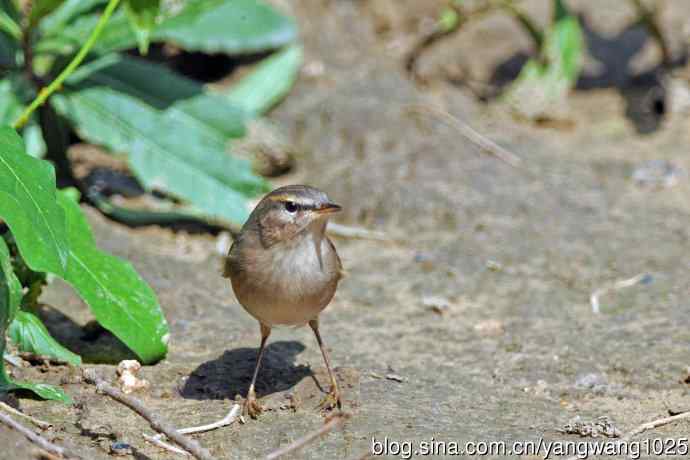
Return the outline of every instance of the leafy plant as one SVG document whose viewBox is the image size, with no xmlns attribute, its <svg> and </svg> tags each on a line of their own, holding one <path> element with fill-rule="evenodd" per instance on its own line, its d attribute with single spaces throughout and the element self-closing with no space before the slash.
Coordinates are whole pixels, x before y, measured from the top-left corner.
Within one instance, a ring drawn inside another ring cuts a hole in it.
<svg viewBox="0 0 690 460">
<path fill-rule="evenodd" d="M 516 112 L 530 119 L 549 118 L 558 111 L 554 108 L 564 103 L 568 93 L 578 80 L 583 61 L 584 38 L 577 17 L 569 12 L 562 0 L 553 0 L 553 22 L 543 31 L 532 25 L 531 21 L 522 14 L 517 16 L 530 32 L 538 48 L 538 54 L 525 64 L 516 80 L 508 89 L 505 95 L 506 99 Z"/>
<path fill-rule="evenodd" d="M 126 156 L 133 173 L 147 190 L 156 190 L 168 196 L 177 216 L 189 216 L 223 224 L 242 223 L 248 215 L 247 199 L 268 190 L 268 183 L 252 171 L 250 160 L 233 157 L 227 145 L 245 135 L 247 122 L 262 115 L 287 93 L 301 65 L 302 55 L 293 21 L 257 0 L 188 0 L 175 10 L 161 6 L 160 0 L 124 0 L 120 9 L 118 0 L 35 0 L 20 12 L 17 1 L 0 0 L 0 125 L 0 197 L 0 217 L 5 226 L 0 239 L 0 352 L 4 352 L 5 332 L 20 349 L 78 365 L 82 359 L 55 341 L 33 310 L 47 273 L 60 277 L 73 286 L 94 313 L 96 319 L 148 363 L 161 359 L 167 351 L 168 328 L 154 292 L 129 264 L 98 250 L 87 222 L 78 204 L 79 194 L 73 189 L 57 190 L 54 167 L 40 156 L 47 156 L 63 174 L 70 174 L 66 151 L 70 132 L 115 154 Z M 136 47 L 145 54 L 151 43 L 168 42 L 189 51 L 237 54 L 263 52 L 282 47 L 230 89 L 214 91 L 159 64 L 121 51 Z M 45 398 L 68 400 L 57 388 L 11 382 L 0 359 L 0 390 L 28 388 Z M 134 211 L 114 207 L 99 195 L 96 203 L 100 209 L 139 215 Z"/>
<path fill-rule="evenodd" d="M 550 118 L 558 107 L 564 103 L 568 92 L 576 83 L 582 66 L 584 44 L 583 35 L 577 17 L 569 12 L 562 0 L 553 0 L 553 21 L 544 29 L 538 26 L 517 4 L 515 0 L 484 0 L 472 3 L 471 8 L 465 0 L 449 0 L 448 5 L 441 13 L 434 29 L 412 49 L 406 60 L 406 68 L 417 80 L 416 64 L 423 51 L 433 44 L 459 31 L 467 22 L 493 12 L 500 11 L 512 16 L 532 39 L 537 52 L 523 67 L 518 77 L 503 94 L 504 98 L 518 114 L 531 119 Z"/>
</svg>

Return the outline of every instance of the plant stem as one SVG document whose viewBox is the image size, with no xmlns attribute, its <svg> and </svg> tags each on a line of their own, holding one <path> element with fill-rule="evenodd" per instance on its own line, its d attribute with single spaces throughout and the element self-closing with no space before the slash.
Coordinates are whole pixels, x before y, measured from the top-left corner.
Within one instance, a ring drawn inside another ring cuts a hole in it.
<svg viewBox="0 0 690 460">
<path fill-rule="evenodd" d="M 104 11 L 91 34 L 79 51 L 63 71 L 46 87 L 41 89 L 38 95 L 13 124 L 14 129 L 18 129 L 24 126 L 33 112 L 40 106 L 44 104 L 51 94 L 61 88 L 65 80 L 76 70 L 93 46 L 98 38 L 107 22 L 117 6 L 120 0 L 109 0 L 109 1 Z"/>
<path fill-rule="evenodd" d="M 536 46 L 539 54 L 542 52 L 543 40 L 543 32 L 535 22 L 511 0 L 504 0 L 499 2 L 499 7 L 504 9 L 514 16 L 516 20 L 520 23 L 529 34 Z"/>
<path fill-rule="evenodd" d="M 669 45 L 657 22 L 658 16 L 657 10 L 647 8 L 641 0 L 632 0 L 639 16 L 639 20 L 648 30 L 648 31 L 657 42 L 662 54 L 662 66 L 670 66 L 672 62 L 673 58 Z"/>
</svg>

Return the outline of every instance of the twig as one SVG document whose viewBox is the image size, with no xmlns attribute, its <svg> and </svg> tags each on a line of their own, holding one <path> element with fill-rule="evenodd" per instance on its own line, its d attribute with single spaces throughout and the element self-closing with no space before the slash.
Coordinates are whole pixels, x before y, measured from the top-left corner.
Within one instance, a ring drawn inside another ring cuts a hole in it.
<svg viewBox="0 0 690 460">
<path fill-rule="evenodd" d="M 635 428 L 621 438 L 621 441 L 628 441 L 634 437 L 646 431 L 662 426 L 673 423 L 680 420 L 690 419 L 690 411 L 689 411 L 644 423 Z"/>
<path fill-rule="evenodd" d="M 238 420 L 241 412 L 241 406 L 238 404 L 234 404 L 228 414 L 222 419 L 210 424 L 200 426 L 178 429 L 176 433 L 183 434 L 189 434 L 209 431 L 229 425 Z M 187 452 L 162 440 L 163 434 L 158 434 L 154 436 L 143 434 L 143 437 L 148 441 L 164 449 L 178 454 L 188 456 Z"/>
<path fill-rule="evenodd" d="M 164 441 L 160 438 L 160 434 L 152 436 L 145 434 L 141 435 L 149 442 L 161 448 L 186 457 L 190 456 L 188 452 L 175 446 Z"/>
<path fill-rule="evenodd" d="M 642 273 L 631 278 L 615 282 L 597 289 L 590 295 L 590 301 L 593 313 L 598 314 L 600 313 L 600 305 L 599 298 L 604 295 L 610 292 L 621 289 L 633 286 L 640 283 L 645 282 L 650 279 L 650 274 Z"/>
<path fill-rule="evenodd" d="M 67 458 L 71 457 L 80 458 L 76 455 L 68 452 L 66 448 L 57 445 L 49 441 L 40 435 L 16 421 L 12 419 L 9 415 L 0 412 L 0 422 L 12 428 L 22 434 L 30 441 L 45 450 L 56 455 Z"/>
<path fill-rule="evenodd" d="M 114 11 L 120 0 L 109 0 L 103 13 L 100 17 L 93 31 L 84 44 L 72 60 L 53 81 L 46 87 L 41 89 L 38 95 L 13 124 L 13 128 L 18 129 L 24 126 L 33 112 L 40 106 L 44 104 L 51 94 L 61 88 L 64 82 L 76 69 L 81 63 L 93 46 L 100 35 L 105 25 Z"/>
<path fill-rule="evenodd" d="M 156 431 L 164 434 L 170 439 L 179 445 L 199 460 L 215 460 L 208 450 L 203 447 L 195 440 L 188 438 L 181 434 L 169 423 L 150 411 L 136 398 L 126 395 L 99 377 L 93 369 L 84 369 L 83 374 L 86 382 L 95 385 L 98 391 L 105 394 L 128 407 L 148 421 L 151 427 Z"/>
<path fill-rule="evenodd" d="M 462 121 L 451 114 L 437 107 L 426 105 L 410 105 L 409 110 L 414 113 L 425 113 L 434 115 L 456 129 L 466 138 L 483 150 L 500 160 L 516 168 L 524 168 L 522 159 L 484 136 Z"/>
<path fill-rule="evenodd" d="M 52 425 L 51 423 L 40 420 L 29 415 L 23 413 L 17 410 L 4 402 L 0 401 L 0 408 L 10 413 L 15 415 L 26 419 L 40 428 L 45 430 L 51 427 Z"/>
<path fill-rule="evenodd" d="M 317 438 L 326 434 L 335 428 L 343 424 L 351 416 L 349 414 L 341 412 L 336 414 L 335 414 L 321 427 L 296 440 L 290 444 L 282 448 L 276 450 L 270 453 L 266 456 L 266 460 L 273 460 L 302 448 L 303 447 Z"/>
<path fill-rule="evenodd" d="M 383 232 L 374 230 L 370 230 L 362 227 L 348 226 L 333 222 L 329 222 L 327 229 L 327 232 L 338 237 L 356 239 L 363 239 L 381 241 L 390 241 L 390 238 Z"/>
<path fill-rule="evenodd" d="M 241 405 L 236 403 L 224 418 L 216 422 L 210 424 L 193 427 L 178 429 L 177 432 L 181 434 L 189 434 L 209 431 L 226 426 L 230 425 L 239 419 L 241 411 Z"/>
<path fill-rule="evenodd" d="M 640 22 L 646 27 L 651 35 L 657 42 L 661 50 L 662 56 L 662 65 L 666 67 L 671 65 L 673 61 L 673 57 L 666 39 L 658 25 L 657 20 L 658 14 L 658 10 L 648 9 L 641 0 L 632 0 L 638 13 Z"/>
<path fill-rule="evenodd" d="M 690 419 L 690 410 L 679 414 L 655 420 L 641 424 L 619 439 L 619 443 L 629 442 L 634 437 L 646 431 L 676 422 L 680 420 Z M 564 459 L 567 460 L 578 460 L 582 457 L 575 455 Z"/>
</svg>

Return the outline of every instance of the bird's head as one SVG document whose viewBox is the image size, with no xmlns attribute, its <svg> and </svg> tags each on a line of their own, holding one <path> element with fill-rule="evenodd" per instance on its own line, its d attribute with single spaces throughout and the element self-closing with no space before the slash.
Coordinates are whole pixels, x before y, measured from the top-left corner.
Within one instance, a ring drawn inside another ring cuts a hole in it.
<svg viewBox="0 0 690 460">
<path fill-rule="evenodd" d="M 264 246 L 271 246 L 280 242 L 287 242 L 304 235 L 308 232 L 318 232 L 322 234 L 325 229 L 328 217 L 341 210 L 340 206 L 332 202 L 324 192 L 313 187 L 302 185 L 290 185 L 273 190 L 261 200 L 249 217 L 248 225 L 258 229 L 260 238 Z"/>
</svg>

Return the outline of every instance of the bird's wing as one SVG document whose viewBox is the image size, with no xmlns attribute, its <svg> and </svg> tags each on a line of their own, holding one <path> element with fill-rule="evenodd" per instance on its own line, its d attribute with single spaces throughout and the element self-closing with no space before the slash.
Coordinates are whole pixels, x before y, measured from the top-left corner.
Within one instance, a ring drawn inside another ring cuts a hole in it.
<svg viewBox="0 0 690 460">
<path fill-rule="evenodd" d="M 342 262 L 333 243 L 330 239 L 326 237 L 328 243 L 333 251 L 335 255 L 336 260 L 337 264 L 337 270 L 341 279 L 348 275 L 347 274 L 346 270 L 344 270 Z"/>
</svg>

